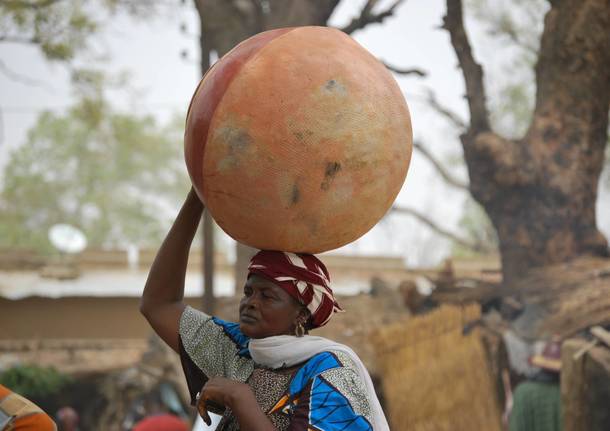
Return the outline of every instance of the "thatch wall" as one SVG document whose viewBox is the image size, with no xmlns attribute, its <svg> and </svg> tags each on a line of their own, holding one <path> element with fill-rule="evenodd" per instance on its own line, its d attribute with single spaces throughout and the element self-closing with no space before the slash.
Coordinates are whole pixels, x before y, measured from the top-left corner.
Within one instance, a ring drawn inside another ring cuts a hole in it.
<svg viewBox="0 0 610 431">
<path fill-rule="evenodd" d="M 496 398 L 496 393 L 479 332 L 476 328 L 467 335 L 462 334 L 463 325 L 481 318 L 478 304 L 464 307 L 445 305 L 426 315 L 405 319 L 380 329 L 374 338 L 378 355 L 377 360 L 379 373 L 382 378 L 386 411 L 393 431 L 469 431 L 476 430 L 501 431 L 499 407 Z"/>
</svg>

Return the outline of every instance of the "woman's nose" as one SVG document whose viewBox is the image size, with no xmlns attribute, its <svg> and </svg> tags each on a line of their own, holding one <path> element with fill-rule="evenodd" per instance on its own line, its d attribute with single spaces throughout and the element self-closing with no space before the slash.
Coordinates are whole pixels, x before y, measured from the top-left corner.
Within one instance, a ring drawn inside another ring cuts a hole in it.
<svg viewBox="0 0 610 431">
<path fill-rule="evenodd" d="M 245 306 L 250 307 L 257 308 L 258 306 L 259 301 L 258 296 L 256 293 L 253 293 L 245 298 Z"/>
</svg>

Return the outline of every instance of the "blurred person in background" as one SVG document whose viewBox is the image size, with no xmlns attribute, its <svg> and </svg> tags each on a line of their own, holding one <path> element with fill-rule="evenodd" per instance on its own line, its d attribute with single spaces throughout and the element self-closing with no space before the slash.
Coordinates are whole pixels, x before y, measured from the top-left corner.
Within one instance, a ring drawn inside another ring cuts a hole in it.
<svg viewBox="0 0 610 431">
<path fill-rule="evenodd" d="M 56 414 L 56 419 L 59 431 L 78 431 L 79 416 L 77 412 L 70 406 L 66 406 L 59 409 Z"/>
<path fill-rule="evenodd" d="M 161 398 L 159 393 L 154 392 L 149 395 L 145 401 L 146 416 L 135 424 L 132 429 L 132 431 L 189 431 L 189 428 L 186 422 L 171 412 L 170 411 Z"/>
<path fill-rule="evenodd" d="M 513 403 L 509 418 L 509 431 L 562 431 L 561 401 L 560 386 L 561 354 L 561 343 L 558 338 L 554 338 L 546 344 L 541 354 L 535 355 L 530 358 L 530 365 L 541 368 L 538 373 L 517 385 L 513 394 Z"/>
<path fill-rule="evenodd" d="M 57 431 L 57 427 L 51 418 L 35 404 L 0 384 L 0 431 Z"/>
</svg>

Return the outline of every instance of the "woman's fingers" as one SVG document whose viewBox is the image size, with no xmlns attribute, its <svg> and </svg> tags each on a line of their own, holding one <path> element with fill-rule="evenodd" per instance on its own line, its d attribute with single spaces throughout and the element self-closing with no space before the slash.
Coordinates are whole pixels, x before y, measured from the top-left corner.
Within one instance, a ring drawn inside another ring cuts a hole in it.
<svg viewBox="0 0 610 431">
<path fill-rule="evenodd" d="M 209 379 L 197 395 L 196 400 L 196 406 L 199 414 L 207 425 L 211 425 L 211 419 L 208 412 L 208 406 L 223 406 L 224 404 L 222 401 L 223 394 L 227 389 L 227 383 L 231 382 L 230 380 L 220 377 L 214 377 Z"/>
<path fill-rule="evenodd" d="M 199 414 L 204 422 L 209 426 L 211 425 L 211 420 L 206 407 L 205 398 L 202 394 L 203 390 L 202 388 L 202 392 L 199 392 L 196 397 L 196 407 L 198 411 Z"/>
<path fill-rule="evenodd" d="M 213 412 L 229 407 L 233 408 L 231 403 L 238 399 L 242 399 L 239 395 L 245 391 L 252 392 L 247 384 L 242 383 L 222 377 L 213 377 L 208 380 L 201 390 L 197 405 L 199 410 L 200 404 L 205 412 L 199 411 L 201 416 L 205 419 L 203 415 L 207 415 L 207 410 L 211 408 Z"/>
</svg>

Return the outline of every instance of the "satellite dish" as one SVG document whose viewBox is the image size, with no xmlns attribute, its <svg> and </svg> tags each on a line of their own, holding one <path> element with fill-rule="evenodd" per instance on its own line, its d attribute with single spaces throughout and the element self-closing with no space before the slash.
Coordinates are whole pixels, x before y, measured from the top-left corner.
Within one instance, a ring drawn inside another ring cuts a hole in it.
<svg viewBox="0 0 610 431">
<path fill-rule="evenodd" d="M 436 287 L 430 280 L 425 277 L 421 276 L 419 276 L 415 279 L 416 289 L 417 291 L 420 295 L 425 296 L 429 296 L 434 291 Z"/>
<path fill-rule="evenodd" d="M 55 247 L 62 252 L 69 253 L 78 253 L 85 249 L 87 245 L 87 240 L 84 234 L 76 227 L 66 224 L 54 224 L 49 230 L 48 236 L 50 241 L 53 245 Z"/>
</svg>

